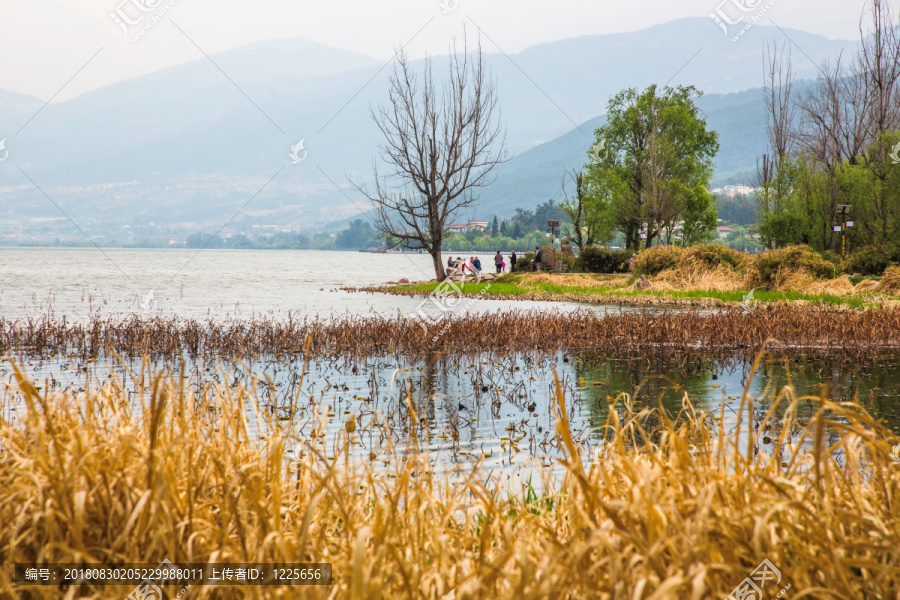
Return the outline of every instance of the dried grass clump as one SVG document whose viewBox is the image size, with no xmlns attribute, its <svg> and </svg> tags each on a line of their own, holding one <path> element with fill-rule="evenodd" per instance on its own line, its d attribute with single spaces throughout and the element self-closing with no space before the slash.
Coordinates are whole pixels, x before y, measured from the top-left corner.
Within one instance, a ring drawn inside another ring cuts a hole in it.
<svg viewBox="0 0 900 600">
<path fill-rule="evenodd" d="M 633 266 L 635 274 L 639 275 L 652 276 L 660 273 L 665 270 L 677 267 L 684 250 L 677 246 L 658 246 L 643 250 L 635 257 Z"/>
<path fill-rule="evenodd" d="M 685 249 L 670 247 L 659 247 L 648 250 L 651 254 L 643 259 L 640 270 L 649 272 L 664 266 L 652 280 L 654 290 L 694 290 L 735 291 L 749 289 L 744 271 L 751 261 L 747 255 L 719 244 L 699 244 Z"/>
<path fill-rule="evenodd" d="M 900 266 L 892 266 L 890 267 L 886 268 L 878 286 L 878 291 L 885 294 L 894 295 L 900 294 Z"/>
<path fill-rule="evenodd" d="M 254 392 L 208 381 L 196 397 L 179 378 L 156 374 L 139 411 L 128 411 L 126 393 L 114 384 L 82 395 L 41 393 L 17 371 L 13 388 L 28 404 L 18 428 L 0 420 L 8 454 L 0 466 L 0 544 L 5 562 L 109 562 L 331 562 L 335 579 L 332 587 L 196 587 L 188 592 L 196 600 L 254 598 L 440 599 L 454 590 L 456 599 L 724 598 L 767 558 L 782 574 L 777 586 L 768 581 L 766 598 L 789 585 L 791 598 L 895 598 L 900 587 L 895 551 L 900 543 L 900 471 L 889 456 L 895 439 L 857 404 L 794 397 L 786 387 L 763 413 L 745 395 L 736 425 L 724 422 L 724 412 L 705 414 L 686 400 L 676 416 L 658 409 L 638 411 L 627 394 L 617 398 L 603 432 L 610 455 L 602 462 L 585 462 L 568 426 L 564 396 L 558 383 L 552 439 L 564 453 L 560 477 L 538 470 L 539 488 L 506 484 L 476 463 L 444 476 L 434 474 L 428 454 L 417 451 L 416 416 L 411 411 L 408 460 L 389 461 L 385 472 L 351 454 L 350 447 L 366 437 L 368 425 L 348 429 L 330 459 L 314 440 L 298 440 L 306 454 L 298 463 L 283 459 L 289 429 L 272 422 L 265 441 L 249 436 L 250 422 L 241 401 Z M 122 600 L 131 587 L 86 585 L 76 589 L 14 586 L 5 568 L 0 573 L 2 596 L 11 600 L 75 598 Z M 800 403 L 818 406 L 811 420 L 797 418 Z"/>
<path fill-rule="evenodd" d="M 627 279 L 622 277 L 598 275 L 583 273 L 570 273 L 566 274 L 544 273 L 543 272 L 525 276 L 520 283 L 527 288 L 532 284 L 540 284 L 544 283 L 570 287 L 595 288 L 610 288 L 622 287 L 627 284 Z"/>
<path fill-rule="evenodd" d="M 708 243 L 706 244 L 697 244 L 686 249 L 682 258 L 682 262 L 689 261 L 705 264 L 709 268 L 714 269 L 721 266 L 729 268 L 733 271 L 741 271 L 751 262 L 748 254 L 735 250 L 720 244 Z"/>
<path fill-rule="evenodd" d="M 879 286 L 879 281 L 870 279 L 863 279 L 854 287 L 855 291 L 860 292 L 865 292 L 876 291 Z"/>
<path fill-rule="evenodd" d="M 857 288 L 852 284 L 848 276 L 844 276 L 833 279 L 820 279 L 809 274 L 805 271 L 800 270 L 786 275 L 779 285 L 778 289 L 785 291 L 794 291 L 809 294 L 847 295 L 856 292 Z"/>
<path fill-rule="evenodd" d="M 680 262 L 677 268 L 663 271 L 653 279 L 653 289 L 667 289 L 662 286 L 666 284 L 669 289 L 690 290 L 735 291 L 748 289 L 745 276 L 741 273 L 736 271 L 730 266 L 722 264 L 713 266 L 694 256 L 686 256 Z"/>
<path fill-rule="evenodd" d="M 802 291 L 803 287 L 809 286 L 811 279 L 833 279 L 837 277 L 840 269 L 837 265 L 826 260 L 817 252 L 808 246 L 800 245 L 766 251 L 756 255 L 749 270 L 751 284 L 753 287 L 788 291 Z M 790 286 L 801 286 L 800 290 Z"/>
</svg>

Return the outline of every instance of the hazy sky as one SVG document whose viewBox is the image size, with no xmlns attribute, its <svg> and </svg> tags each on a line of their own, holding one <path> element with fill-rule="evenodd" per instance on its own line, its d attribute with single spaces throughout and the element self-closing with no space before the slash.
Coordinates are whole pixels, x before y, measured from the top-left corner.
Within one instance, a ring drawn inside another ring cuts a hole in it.
<svg viewBox="0 0 900 600">
<path fill-rule="evenodd" d="M 169 20 L 169 16 L 204 51 L 210 54 L 260 40 L 303 36 L 331 46 L 358 51 L 387 60 L 396 44 L 407 40 L 429 22 L 410 46 L 411 55 L 446 52 L 448 37 L 459 30 L 468 16 L 505 52 L 517 52 L 533 44 L 582 35 L 632 31 L 686 16 L 707 17 L 723 0 L 466 0 L 443 0 L 456 8 L 443 15 L 440 0 L 241 0 L 123 0 L 69 0 L 0 0 L 0 88 L 26 93 L 47 100 L 71 79 L 55 100 L 66 99 L 97 87 L 202 57 L 201 53 Z M 821 34 L 831 38 L 857 39 L 859 18 L 866 0 L 776 0 L 768 15 L 779 25 Z M 141 14 L 132 2 L 153 7 L 152 15 L 168 4 L 172 8 L 137 42 L 128 41 L 110 16 L 118 7 L 132 19 Z M 755 4 L 774 0 L 725 0 Z M 492 44 L 485 42 L 486 51 L 497 51 Z M 290 56 L 284 60 L 303 60 L 303 56 Z M 93 61 L 84 66 L 102 48 Z"/>
</svg>

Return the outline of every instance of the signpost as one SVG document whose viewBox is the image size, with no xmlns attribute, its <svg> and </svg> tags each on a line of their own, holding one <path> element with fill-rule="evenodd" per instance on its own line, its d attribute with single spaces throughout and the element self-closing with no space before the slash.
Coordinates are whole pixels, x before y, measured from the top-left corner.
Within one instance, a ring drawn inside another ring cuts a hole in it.
<svg viewBox="0 0 900 600">
<path fill-rule="evenodd" d="M 853 227 L 853 222 L 848 220 L 849 214 L 852 207 L 851 205 L 838 205 L 835 212 L 836 221 L 840 221 L 840 225 L 834 225 L 834 231 L 836 232 L 840 231 L 841 235 L 841 255 L 843 261 L 846 255 L 846 236 L 845 238 L 846 227 Z"/>
<path fill-rule="evenodd" d="M 560 220 L 548 220 L 548 233 L 550 233 L 553 242 L 555 242 L 560 226 Z"/>
</svg>

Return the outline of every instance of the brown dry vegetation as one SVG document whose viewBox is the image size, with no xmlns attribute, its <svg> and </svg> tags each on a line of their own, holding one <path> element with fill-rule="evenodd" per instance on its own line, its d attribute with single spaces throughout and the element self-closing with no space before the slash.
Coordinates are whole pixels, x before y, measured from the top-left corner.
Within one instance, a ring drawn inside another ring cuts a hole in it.
<svg viewBox="0 0 900 600">
<path fill-rule="evenodd" d="M 157 318 L 95 319 L 81 324 L 51 319 L 0 322 L 0 351 L 43 356 L 60 353 L 88 356 L 117 353 L 128 357 L 221 355 L 241 358 L 302 352 L 304 339 L 311 338 L 311 353 L 338 353 L 356 357 L 382 353 L 400 353 L 416 357 L 437 352 L 466 353 L 476 348 L 483 351 L 592 350 L 614 357 L 639 355 L 659 359 L 678 352 L 716 357 L 756 351 L 770 339 L 777 340 L 771 347 L 802 347 L 812 352 L 856 358 L 881 350 L 900 347 L 900 310 L 887 308 L 861 311 L 830 307 L 777 304 L 761 306 L 750 312 L 735 310 L 699 314 L 692 312 L 633 313 L 602 317 L 586 310 L 568 314 L 513 311 L 455 317 L 444 320 L 443 336 L 438 323 L 424 332 L 419 320 L 404 318 L 350 318 L 329 322 L 317 320 L 287 321 L 263 319 L 223 322 Z"/>
<path fill-rule="evenodd" d="M 624 287 L 627 285 L 627 281 L 624 277 L 613 275 L 602 275 L 583 273 L 537 273 L 528 275 L 527 280 L 528 284 L 548 283 L 570 287 L 599 288 L 610 289 Z"/>
<path fill-rule="evenodd" d="M 766 588 L 766 598 L 789 585 L 789 598 L 896 598 L 900 592 L 900 467 L 891 464 L 890 445 L 898 442 L 856 404 L 793 397 L 784 389 L 767 414 L 756 413 L 746 401 L 737 428 L 723 426 L 722 415 L 697 412 L 687 400 L 678 419 L 652 410 L 636 412 L 628 396 L 620 396 L 607 424 L 609 459 L 584 467 L 567 425 L 565 399 L 557 392 L 556 439 L 566 456 L 562 480 L 538 471 L 545 492 L 538 496 L 504 484 L 476 464 L 440 477 L 431 471 L 429 458 L 410 441 L 411 455 L 380 472 L 367 460 L 354 459 L 348 450 L 367 425 L 346 428 L 345 444 L 329 460 L 312 440 L 301 440 L 307 455 L 299 463 L 283 460 L 284 444 L 294 442 L 278 422 L 263 444 L 248 435 L 249 421 L 240 399 L 255 393 L 208 382 L 198 398 L 177 378 L 156 377 L 152 394 L 140 399 L 141 411 L 130 412 L 122 390 L 113 385 L 83 395 L 41 393 L 17 371 L 14 389 L 28 404 L 19 427 L 0 421 L 9 456 L 0 465 L 0 555 L 5 566 L 17 562 L 155 563 L 260 562 L 331 562 L 335 579 L 332 587 L 226 589 L 194 586 L 187 597 L 201 599 L 263 598 L 438 599 L 455 589 L 457 600 L 488 598 L 495 600 L 634 598 L 644 600 L 724 598 L 766 558 L 782 572 L 781 583 Z M 70 588 L 14 586 L 5 568 L 0 571 L 0 593 L 11 600 L 71 598 L 122 599 L 131 591 L 127 586 Z M 774 438 L 784 454 L 771 456 L 753 449 L 764 434 Z M 818 405 L 815 415 L 804 423 L 794 417 L 800 402 Z M 787 444 L 789 430 L 800 432 L 797 445 Z"/>
<path fill-rule="evenodd" d="M 900 266 L 891 266 L 886 269 L 877 289 L 890 294 L 900 294 Z"/>
<path fill-rule="evenodd" d="M 891 267 L 881 283 L 865 280 L 854 286 L 847 276 L 834 277 L 836 267 L 808 248 L 797 246 L 774 250 L 752 256 L 712 244 L 702 244 L 687 249 L 656 247 L 643 251 L 635 263 L 636 271 L 649 275 L 655 291 L 744 291 L 752 289 L 763 289 L 810 294 L 846 295 L 865 292 L 894 295 L 900 292 L 900 268 Z"/>
</svg>

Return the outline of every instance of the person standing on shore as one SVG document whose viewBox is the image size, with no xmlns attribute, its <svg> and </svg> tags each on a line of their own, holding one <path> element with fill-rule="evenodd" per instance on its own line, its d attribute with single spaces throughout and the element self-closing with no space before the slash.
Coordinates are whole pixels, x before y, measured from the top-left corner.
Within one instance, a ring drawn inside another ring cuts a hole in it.
<svg viewBox="0 0 900 600">
<path fill-rule="evenodd" d="M 517 255 L 515 251 L 512 251 L 510 258 L 510 262 L 511 266 L 510 270 L 511 272 L 515 270 L 516 265 L 517 261 Z"/>
<path fill-rule="evenodd" d="M 480 259 L 476 256 L 474 257 L 473 258 L 473 264 L 476 276 L 477 275 L 481 273 L 482 267 Z"/>
<path fill-rule="evenodd" d="M 494 258 L 496 270 L 497 275 L 498 274 L 502 273 L 503 269 L 503 265 L 504 261 L 501 253 L 498 249 Z"/>
<path fill-rule="evenodd" d="M 535 252 L 533 264 L 533 270 L 540 272 L 541 268 L 542 258 L 542 251 L 540 247 L 536 247 Z"/>
</svg>

